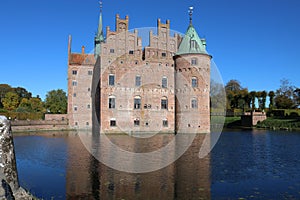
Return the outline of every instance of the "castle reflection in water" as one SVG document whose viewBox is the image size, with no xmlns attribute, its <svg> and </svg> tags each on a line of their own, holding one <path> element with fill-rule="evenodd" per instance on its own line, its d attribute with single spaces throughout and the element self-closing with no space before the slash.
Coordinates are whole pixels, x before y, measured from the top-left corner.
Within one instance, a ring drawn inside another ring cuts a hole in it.
<svg viewBox="0 0 300 200">
<path fill-rule="evenodd" d="M 73 135 L 69 135 L 66 140 L 68 148 L 68 154 L 66 174 L 66 199 L 158 199 L 210 199 L 210 157 L 209 155 L 202 159 L 199 159 L 198 155 L 200 147 L 206 134 L 198 134 L 189 149 L 175 162 L 162 169 L 146 173 L 128 173 L 115 170 L 101 163 L 88 152 L 78 136 Z M 145 152 L 153 151 L 153 144 L 158 148 L 165 145 L 175 136 L 171 134 L 157 134 L 150 139 L 139 139 L 122 135 L 109 136 L 110 140 L 119 145 L 123 144 L 122 148 L 126 146 L 127 149 L 132 149 Z M 164 155 L 167 156 L 174 156 L 172 155 Z"/>
</svg>

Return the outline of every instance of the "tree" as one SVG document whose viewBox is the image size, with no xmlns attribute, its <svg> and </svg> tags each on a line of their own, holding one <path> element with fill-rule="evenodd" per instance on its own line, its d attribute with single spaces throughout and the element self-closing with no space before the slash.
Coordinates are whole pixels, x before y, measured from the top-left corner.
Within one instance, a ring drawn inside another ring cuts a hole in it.
<svg viewBox="0 0 300 200">
<path fill-rule="evenodd" d="M 297 88 L 294 92 L 294 97 L 296 104 L 297 108 L 298 107 L 300 106 L 300 88 Z"/>
<path fill-rule="evenodd" d="M 238 108 L 239 100 L 240 96 L 239 98 L 238 94 L 242 88 L 240 82 L 237 80 L 231 80 L 226 84 L 225 88 L 227 99 L 227 108 L 230 109 L 234 108 Z"/>
<path fill-rule="evenodd" d="M 6 84 L 0 84 L 0 108 L 3 108 L 2 99 L 3 98 L 5 97 L 6 93 L 14 91 L 13 90 L 13 89 L 10 85 Z"/>
<path fill-rule="evenodd" d="M 257 97 L 256 91 L 251 91 L 250 94 L 251 99 L 252 111 L 256 110 L 255 109 L 255 105 L 256 95 Z"/>
<path fill-rule="evenodd" d="M 272 110 L 274 106 L 274 102 L 275 92 L 274 91 L 270 91 L 268 94 L 270 100 L 269 107 L 271 110 Z"/>
<path fill-rule="evenodd" d="M 266 105 L 265 106 L 266 102 L 267 92 L 265 91 L 260 91 L 262 92 L 257 92 L 257 96 L 259 104 L 259 108 L 262 110 L 264 110 Z"/>
<path fill-rule="evenodd" d="M 58 113 L 63 114 L 67 112 L 67 98 L 66 93 L 61 89 L 57 89 L 59 90 L 52 90 L 47 93 L 45 101 L 45 106 L 47 110 L 51 113 L 58 114 Z"/>
<path fill-rule="evenodd" d="M 5 95 L 5 97 L 1 99 L 1 101 L 3 105 L 4 109 L 11 111 L 16 109 L 18 107 L 19 103 L 19 98 L 18 94 L 17 94 L 13 92 L 7 92 Z"/>
<path fill-rule="evenodd" d="M 18 88 L 14 88 L 15 93 L 17 93 L 19 97 L 19 98 L 21 101 L 23 97 L 24 98 L 30 99 L 32 96 L 32 94 L 26 90 L 27 89 L 20 87 L 16 87 Z"/>
<path fill-rule="evenodd" d="M 296 87 L 292 86 L 288 79 L 283 79 L 279 82 L 281 82 L 280 88 L 276 91 L 276 96 L 274 100 L 277 108 L 288 109 L 295 107 L 295 105 L 293 101 L 293 95 L 295 88 Z"/>
<path fill-rule="evenodd" d="M 40 98 L 36 97 L 32 98 L 30 98 L 29 101 L 31 106 L 31 110 L 34 112 L 45 112 L 44 106 L 43 103 Z"/>
</svg>

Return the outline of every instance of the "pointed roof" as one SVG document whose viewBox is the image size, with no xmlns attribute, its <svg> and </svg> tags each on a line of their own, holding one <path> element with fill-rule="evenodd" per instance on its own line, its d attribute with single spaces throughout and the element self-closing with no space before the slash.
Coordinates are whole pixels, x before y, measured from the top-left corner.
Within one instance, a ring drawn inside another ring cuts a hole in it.
<svg viewBox="0 0 300 200">
<path fill-rule="evenodd" d="M 187 54 L 193 54 L 197 53 L 204 54 L 208 54 L 206 50 L 206 44 L 205 39 L 201 39 L 192 24 L 190 22 L 190 24 L 179 46 L 178 50 L 176 54 L 178 55 Z"/>
<path fill-rule="evenodd" d="M 100 3 L 100 12 L 98 25 L 98 29 L 96 38 L 101 41 L 104 41 L 103 31 L 102 18 L 102 1 L 98 2 Z"/>
<path fill-rule="evenodd" d="M 178 55 L 187 54 L 193 54 L 197 53 L 204 54 L 208 54 L 206 51 L 206 43 L 205 39 L 201 39 L 197 33 L 195 29 L 192 24 L 193 7 L 189 7 L 189 26 L 179 46 L 178 50 L 176 54 Z"/>
</svg>

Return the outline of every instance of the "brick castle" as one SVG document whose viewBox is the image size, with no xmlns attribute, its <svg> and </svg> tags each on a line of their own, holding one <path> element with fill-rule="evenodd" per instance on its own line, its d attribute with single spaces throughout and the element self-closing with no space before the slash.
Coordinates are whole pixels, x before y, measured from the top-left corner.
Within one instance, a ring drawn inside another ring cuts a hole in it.
<svg viewBox="0 0 300 200">
<path fill-rule="evenodd" d="M 106 26 L 106 36 L 103 32 L 101 11 L 99 19 L 98 31 L 94 39 L 94 54 L 87 54 L 82 46 L 82 53 L 75 53 L 71 51 L 71 36 L 69 37 L 68 52 L 68 111 L 69 125 L 74 128 L 91 128 L 93 123 L 99 124 L 100 131 L 104 133 L 123 132 L 190 132 L 205 133 L 210 132 L 210 103 L 209 99 L 210 87 L 210 63 L 211 57 L 206 50 L 206 40 L 199 37 L 192 23 L 192 10 L 190 10 L 190 21 L 185 35 L 175 34 L 170 35 L 170 20 L 163 23 L 158 18 L 156 30 L 149 30 L 149 45 L 144 47 L 138 29 L 129 32 L 129 17 L 127 16 L 123 19 L 116 15 L 115 32 Z"/>
</svg>

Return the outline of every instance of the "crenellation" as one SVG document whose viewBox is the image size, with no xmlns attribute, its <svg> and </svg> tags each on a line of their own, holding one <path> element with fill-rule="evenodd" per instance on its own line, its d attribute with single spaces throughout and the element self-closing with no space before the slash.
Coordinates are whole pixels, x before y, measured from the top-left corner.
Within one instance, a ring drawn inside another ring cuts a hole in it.
<svg viewBox="0 0 300 200">
<path fill-rule="evenodd" d="M 210 56 L 204 52 L 181 55 L 177 54 L 182 42 L 186 40 L 187 35 L 183 37 L 178 34 L 170 35 L 170 20 L 166 20 L 165 24 L 157 19 L 157 35 L 151 29 L 149 33 L 149 45 L 144 48 L 142 46 L 142 38 L 138 36 L 138 30 L 129 31 L 129 16 L 122 19 L 116 14 L 116 31 L 111 31 L 109 26 L 106 27 L 106 41 L 101 41 L 99 55 L 85 54 L 83 46 L 81 54 L 71 53 L 71 45 L 69 40 L 68 95 L 68 110 L 71 127 L 89 128 L 92 123 L 92 108 L 96 106 L 99 110 L 99 116 L 100 130 L 105 133 L 138 131 L 144 132 L 167 131 L 165 132 L 184 131 L 209 132 L 209 80 Z M 92 92 L 86 88 L 95 88 L 94 84 L 98 85 L 97 91 L 99 95 L 97 101 L 99 105 L 92 105 Z M 202 45 L 206 44 L 206 40 L 201 40 Z"/>
</svg>

